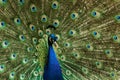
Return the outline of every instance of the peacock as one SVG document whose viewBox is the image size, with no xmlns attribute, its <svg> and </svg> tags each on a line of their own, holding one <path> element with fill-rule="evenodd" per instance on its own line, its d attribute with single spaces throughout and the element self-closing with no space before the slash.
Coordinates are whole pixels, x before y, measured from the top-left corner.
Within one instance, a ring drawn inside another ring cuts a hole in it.
<svg viewBox="0 0 120 80">
<path fill-rule="evenodd" d="M 120 80 L 120 0 L 0 0 L 0 80 Z"/>
</svg>

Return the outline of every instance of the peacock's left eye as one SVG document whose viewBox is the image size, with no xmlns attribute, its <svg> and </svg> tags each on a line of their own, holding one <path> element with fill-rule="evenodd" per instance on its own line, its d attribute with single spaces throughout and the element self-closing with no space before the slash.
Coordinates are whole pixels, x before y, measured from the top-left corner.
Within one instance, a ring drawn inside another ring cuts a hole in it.
<svg viewBox="0 0 120 80">
<path fill-rule="evenodd" d="M 6 40 L 5 39 L 2 43 L 2 48 L 7 48 L 9 46 L 9 42 Z"/>
<path fill-rule="evenodd" d="M 74 19 L 78 18 L 78 13 L 73 12 L 70 16 L 72 20 L 76 20 Z"/>
<path fill-rule="evenodd" d="M 35 5 L 34 4 L 30 6 L 31 12 L 37 12 L 37 9 Z"/>
<path fill-rule="evenodd" d="M 58 9 L 59 5 L 57 1 L 54 1 L 51 6 L 52 6 L 53 9 Z"/>
<path fill-rule="evenodd" d="M 25 36 L 23 35 L 19 35 L 19 38 L 21 41 L 25 41 Z"/>
<path fill-rule="evenodd" d="M 46 15 L 42 15 L 41 20 L 43 22 L 47 22 L 47 16 Z"/>
<path fill-rule="evenodd" d="M 20 74 L 20 80 L 24 80 L 25 78 L 25 74 Z"/>
<path fill-rule="evenodd" d="M 1 64 L 0 65 L 0 73 L 3 73 L 5 70 L 5 65 Z"/>
<path fill-rule="evenodd" d="M 14 22 L 16 25 L 20 25 L 21 23 L 21 22 L 20 18 L 16 18 L 15 17 Z"/>
<path fill-rule="evenodd" d="M 30 23 L 30 27 L 29 25 L 31 31 L 35 31 L 35 26 L 31 24 Z"/>
<path fill-rule="evenodd" d="M 57 19 L 53 21 L 53 25 L 54 27 L 58 27 L 60 22 L 59 23 L 59 19 L 58 21 Z"/>
<path fill-rule="evenodd" d="M 0 29 L 2 29 L 6 27 L 6 25 L 4 21 L 1 21 L 0 24 Z"/>
<path fill-rule="evenodd" d="M 15 72 L 11 72 L 9 76 L 9 77 L 11 80 L 15 78 Z"/>
</svg>

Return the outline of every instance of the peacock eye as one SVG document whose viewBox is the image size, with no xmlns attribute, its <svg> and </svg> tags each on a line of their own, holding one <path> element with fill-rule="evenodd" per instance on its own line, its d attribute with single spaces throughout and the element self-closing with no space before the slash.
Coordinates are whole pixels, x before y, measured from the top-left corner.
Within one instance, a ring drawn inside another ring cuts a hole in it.
<svg viewBox="0 0 120 80">
<path fill-rule="evenodd" d="M 85 46 L 89 49 L 91 46 L 92 45 L 88 44 Z"/>
<path fill-rule="evenodd" d="M 115 77 L 115 73 L 113 72 L 111 72 L 110 75 L 111 77 Z"/>
<path fill-rule="evenodd" d="M 34 76 L 38 76 L 38 71 L 35 71 L 33 72 Z"/>
<path fill-rule="evenodd" d="M 97 11 L 93 10 L 91 13 L 91 16 L 95 18 L 98 18 L 102 15 Z"/>
<path fill-rule="evenodd" d="M 29 47 L 27 49 L 28 52 L 32 52 L 33 50 L 33 48 Z"/>
<path fill-rule="evenodd" d="M 70 43 L 67 42 L 65 43 L 64 44 L 65 47 L 70 47 Z"/>
<path fill-rule="evenodd" d="M 52 6 L 53 9 L 58 9 L 59 5 L 57 1 L 54 1 L 51 6 Z"/>
<path fill-rule="evenodd" d="M 61 57 L 61 61 L 65 61 L 66 59 L 67 58 L 63 55 L 61 55 L 60 59 Z"/>
<path fill-rule="evenodd" d="M 47 22 L 47 16 L 46 15 L 42 15 L 41 20 L 41 22 Z"/>
<path fill-rule="evenodd" d="M 112 58 L 113 54 L 111 50 L 105 50 L 105 52 L 106 56 L 110 58 L 111 56 Z"/>
<path fill-rule="evenodd" d="M 15 60 L 17 56 L 16 53 L 12 53 L 10 58 L 12 59 L 10 60 Z"/>
<path fill-rule="evenodd" d="M 38 59 L 33 59 L 33 62 L 36 63 L 38 62 Z"/>
<path fill-rule="evenodd" d="M 29 25 L 31 31 L 35 31 L 35 26 L 31 24 L 30 23 L 30 27 Z"/>
<path fill-rule="evenodd" d="M 51 30 L 50 29 L 46 29 L 46 34 L 49 35 L 51 34 Z"/>
<path fill-rule="evenodd" d="M 29 59 L 25 58 L 22 60 L 23 64 L 25 64 L 29 61 L 27 60 Z"/>
<path fill-rule="evenodd" d="M 32 5 L 30 6 L 31 12 L 37 12 L 37 9 L 35 5 Z"/>
<path fill-rule="evenodd" d="M 120 22 L 120 15 L 116 15 L 115 17 L 116 21 Z"/>
<path fill-rule="evenodd" d="M 43 36 L 43 32 L 44 31 L 40 30 L 39 29 L 38 34 L 41 38 Z"/>
<path fill-rule="evenodd" d="M 74 19 L 78 18 L 78 13 L 75 13 L 75 12 L 70 15 L 70 16 L 72 20 L 76 20 Z"/>
<path fill-rule="evenodd" d="M 0 65 L 0 73 L 3 73 L 5 70 L 5 65 L 1 64 Z"/>
<path fill-rule="evenodd" d="M 116 40 L 118 39 L 118 36 L 114 35 L 116 36 L 113 36 L 113 39 Z"/>
<path fill-rule="evenodd" d="M 56 34 L 56 38 L 58 39 L 56 39 L 57 41 L 60 40 L 60 35 Z"/>
<path fill-rule="evenodd" d="M 72 74 L 70 70 L 66 70 L 66 75 L 69 76 Z"/>
<path fill-rule="evenodd" d="M 9 46 L 9 42 L 6 40 L 2 42 L 2 48 L 7 48 Z"/>
<path fill-rule="evenodd" d="M 70 36 L 74 36 L 76 32 L 77 31 L 71 30 L 70 29 L 69 34 Z"/>
<path fill-rule="evenodd" d="M 20 25 L 21 23 L 21 22 L 20 18 L 16 18 L 15 17 L 14 22 L 16 25 Z"/>
<path fill-rule="evenodd" d="M 0 3 L 1 5 L 5 5 L 7 2 L 7 0 L 0 0 Z"/>
<path fill-rule="evenodd" d="M 94 11 L 91 13 L 94 18 L 97 14 L 97 13 L 98 12 Z"/>
<path fill-rule="evenodd" d="M 33 38 L 33 40 L 32 38 L 33 44 L 37 44 L 37 38 Z"/>
<path fill-rule="evenodd" d="M 19 4 L 22 5 L 23 5 L 25 1 L 23 0 L 18 0 Z"/>
<path fill-rule="evenodd" d="M 58 21 L 57 19 L 53 21 L 53 25 L 54 27 L 58 27 L 59 25 L 59 19 Z"/>
<path fill-rule="evenodd" d="M 14 79 L 15 77 L 15 72 L 11 72 L 9 76 L 10 79 Z"/>
<path fill-rule="evenodd" d="M 0 24 L 0 29 L 2 29 L 6 27 L 6 25 L 4 21 L 1 21 Z"/>
<path fill-rule="evenodd" d="M 24 80 L 25 78 L 25 74 L 20 74 L 20 80 Z"/>
<path fill-rule="evenodd" d="M 25 36 L 23 35 L 19 35 L 19 38 L 21 41 L 25 41 Z"/>
<path fill-rule="evenodd" d="M 88 69 L 84 67 L 82 67 L 82 71 L 84 74 L 88 74 Z"/>
<path fill-rule="evenodd" d="M 95 32 L 94 30 L 93 35 L 95 35 L 96 37 L 97 34 L 96 30 Z"/>
</svg>

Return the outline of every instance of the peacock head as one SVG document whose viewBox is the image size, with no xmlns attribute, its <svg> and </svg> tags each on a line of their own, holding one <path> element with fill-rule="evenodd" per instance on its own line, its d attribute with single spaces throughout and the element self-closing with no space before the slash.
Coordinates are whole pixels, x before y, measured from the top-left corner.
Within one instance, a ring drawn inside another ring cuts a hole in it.
<svg viewBox="0 0 120 80">
<path fill-rule="evenodd" d="M 55 34 L 50 34 L 48 38 L 48 44 L 49 46 L 53 44 L 57 47 L 57 41 L 56 43 L 57 39 L 57 38 Z"/>
</svg>

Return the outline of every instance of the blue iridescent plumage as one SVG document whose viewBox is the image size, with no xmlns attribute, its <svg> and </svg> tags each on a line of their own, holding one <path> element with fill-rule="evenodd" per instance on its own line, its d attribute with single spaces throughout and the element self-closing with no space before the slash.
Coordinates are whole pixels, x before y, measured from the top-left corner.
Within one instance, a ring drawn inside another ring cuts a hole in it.
<svg viewBox="0 0 120 80">
<path fill-rule="evenodd" d="M 50 37 L 52 41 L 53 39 L 55 42 L 57 38 L 56 38 L 54 34 L 51 34 L 48 39 L 49 50 L 48 51 L 48 58 L 47 63 L 44 69 L 44 80 L 63 80 L 61 69 L 58 61 L 54 51 L 53 46 L 52 47 L 53 42 L 50 41 Z"/>
</svg>

